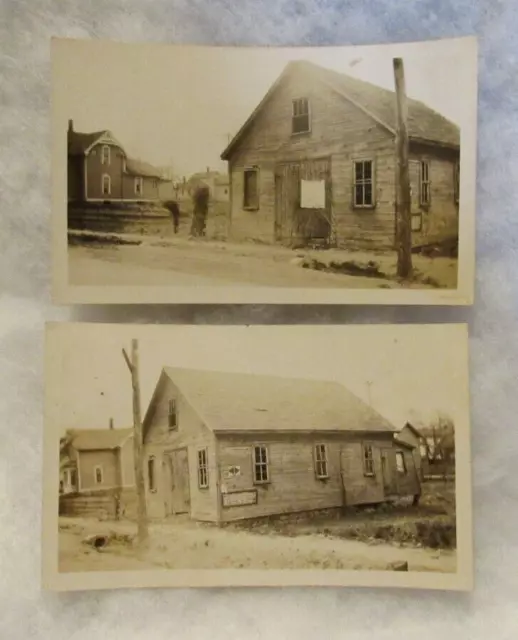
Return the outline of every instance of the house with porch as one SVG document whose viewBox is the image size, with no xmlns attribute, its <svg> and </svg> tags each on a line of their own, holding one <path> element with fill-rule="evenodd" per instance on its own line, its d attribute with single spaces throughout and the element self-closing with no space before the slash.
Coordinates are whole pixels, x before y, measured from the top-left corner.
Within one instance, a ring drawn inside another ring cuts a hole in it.
<svg viewBox="0 0 518 640">
<path fill-rule="evenodd" d="M 295 61 L 289 63 L 222 153 L 221 158 L 227 162 L 230 181 L 229 235 L 236 240 L 251 239 L 294 246 L 312 245 L 381 249 L 394 247 L 396 238 L 396 174 L 395 137 L 396 117 L 394 92 L 347 75 L 306 61 Z M 408 97 L 408 122 L 413 246 L 418 247 L 447 240 L 455 242 L 458 237 L 460 139 L 460 127 L 423 103 Z"/>
<path fill-rule="evenodd" d="M 421 490 L 411 445 L 395 440 L 396 427 L 342 385 L 335 382 L 286 378 L 273 376 L 184 369 L 165 367 L 162 371 L 143 421 L 143 442 L 148 516 L 159 519 L 184 513 L 196 520 L 221 523 L 242 519 L 324 509 L 341 509 L 345 506 L 382 503 L 404 496 L 418 498 Z"/>
</svg>

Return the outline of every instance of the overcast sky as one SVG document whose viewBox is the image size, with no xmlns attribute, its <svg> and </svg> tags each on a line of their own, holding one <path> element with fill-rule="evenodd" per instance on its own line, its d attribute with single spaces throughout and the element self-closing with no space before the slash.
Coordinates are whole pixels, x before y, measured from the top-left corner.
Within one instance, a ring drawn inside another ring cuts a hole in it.
<svg viewBox="0 0 518 640">
<path fill-rule="evenodd" d="M 189 174 L 209 167 L 223 170 L 227 167 L 219 158 L 230 137 L 234 135 L 290 60 L 305 59 L 393 90 L 392 57 L 401 56 L 404 60 L 408 95 L 423 101 L 461 126 L 464 113 L 473 106 L 474 49 L 468 39 L 455 39 L 413 44 L 336 48 L 232 48 L 188 47 L 169 45 L 118 44 L 95 41 L 57 41 L 54 60 L 55 104 L 58 126 L 66 130 L 68 118 L 73 119 L 77 130 L 83 132 L 109 129 L 130 154 L 157 165 L 172 165 L 178 175 Z"/>
<path fill-rule="evenodd" d="M 138 338 L 140 351 L 142 406 L 145 412 L 163 366 L 169 366 L 331 380 L 340 382 L 398 426 L 403 426 L 406 420 L 427 421 L 435 418 L 438 412 L 465 418 L 467 379 L 466 346 L 456 326 L 433 325 L 428 327 L 394 325 L 349 327 L 339 326 L 263 326 L 241 327 L 187 326 L 158 326 L 104 325 L 92 323 L 62 326 L 53 332 L 52 352 L 53 368 L 47 375 L 49 399 L 49 420 L 61 434 L 68 428 L 107 428 L 111 416 L 118 428 L 132 425 L 132 400 L 130 375 L 121 352 L 122 347 L 130 349 L 132 336 Z"/>
</svg>

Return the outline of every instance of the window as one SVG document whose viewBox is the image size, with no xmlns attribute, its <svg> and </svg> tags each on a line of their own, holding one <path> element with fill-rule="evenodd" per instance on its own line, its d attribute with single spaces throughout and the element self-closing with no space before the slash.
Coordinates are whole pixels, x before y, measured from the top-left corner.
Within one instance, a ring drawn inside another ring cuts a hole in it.
<svg viewBox="0 0 518 640">
<path fill-rule="evenodd" d="M 152 456 L 148 458 L 147 468 L 148 474 L 148 483 L 149 491 L 152 492 L 156 491 L 156 464 L 155 457 Z"/>
<path fill-rule="evenodd" d="M 310 124 L 309 103 L 307 98 L 294 99 L 292 103 L 292 134 L 306 133 L 310 132 Z"/>
<path fill-rule="evenodd" d="M 397 451 L 395 455 L 396 455 L 396 467 L 398 472 L 402 474 L 406 474 L 406 467 L 405 460 L 403 452 L 399 451 Z"/>
<path fill-rule="evenodd" d="M 102 146 L 101 157 L 101 164 L 105 164 L 109 165 L 110 163 L 110 148 L 107 144 Z"/>
<path fill-rule="evenodd" d="M 243 207 L 246 209 L 259 209 L 258 184 L 258 171 L 255 167 L 250 169 L 245 169 L 244 174 L 243 201 Z"/>
<path fill-rule="evenodd" d="M 425 459 L 427 456 L 427 449 L 426 444 L 420 444 L 420 448 L 419 446 L 420 451 L 420 455 L 422 459 Z"/>
<path fill-rule="evenodd" d="M 266 446 L 261 445 L 254 447 L 254 483 L 259 484 L 269 482 L 269 473 L 268 452 Z"/>
<path fill-rule="evenodd" d="M 102 484 L 103 482 L 103 471 L 101 466 L 96 466 L 94 469 L 94 474 L 95 484 Z"/>
<path fill-rule="evenodd" d="M 360 208 L 374 207 L 373 160 L 354 161 L 354 206 Z"/>
<path fill-rule="evenodd" d="M 315 472 L 318 479 L 324 479 L 329 477 L 328 469 L 327 448 L 326 444 L 316 444 L 315 447 Z"/>
<path fill-rule="evenodd" d="M 177 428 L 178 424 L 177 423 L 177 408 L 175 399 L 171 399 L 169 402 L 168 411 L 168 426 L 170 430 Z"/>
<path fill-rule="evenodd" d="M 103 174 L 102 179 L 102 194 L 105 195 L 110 195 L 111 193 L 111 179 L 109 175 L 107 174 Z"/>
<path fill-rule="evenodd" d="M 208 460 L 207 449 L 206 448 L 198 450 L 198 485 L 200 489 L 208 488 L 209 484 L 208 471 Z"/>
<path fill-rule="evenodd" d="M 364 445 L 363 450 L 364 471 L 364 475 L 370 476 L 374 476 L 374 467 L 373 450 L 371 445 Z"/>
<path fill-rule="evenodd" d="M 136 177 L 134 181 L 134 190 L 136 195 L 142 195 L 143 189 L 143 181 L 142 177 Z"/>
<path fill-rule="evenodd" d="M 456 162 L 454 166 L 454 200 L 457 205 L 459 203 L 460 185 L 460 163 Z"/>
<path fill-rule="evenodd" d="M 420 206 L 428 206 L 430 203 L 430 192 L 429 169 L 429 163 L 426 161 L 421 161 L 420 166 Z"/>
<path fill-rule="evenodd" d="M 70 486 L 72 487 L 76 487 L 77 483 L 77 479 L 76 472 L 73 468 L 73 470 L 70 470 Z"/>
</svg>

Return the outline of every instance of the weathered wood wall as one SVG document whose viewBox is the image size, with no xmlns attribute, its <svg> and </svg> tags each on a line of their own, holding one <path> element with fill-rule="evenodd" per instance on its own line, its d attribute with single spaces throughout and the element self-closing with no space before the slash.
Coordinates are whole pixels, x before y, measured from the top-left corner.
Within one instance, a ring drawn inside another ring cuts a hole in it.
<svg viewBox="0 0 518 640">
<path fill-rule="evenodd" d="M 184 447 L 188 449 L 189 480 L 190 492 L 190 514 L 193 519 L 208 521 L 217 521 L 217 479 L 215 453 L 215 441 L 213 435 L 168 378 L 163 378 L 160 383 L 159 396 L 145 436 L 144 444 L 145 460 L 152 456 L 156 458 L 156 491 L 149 491 L 149 480 L 146 472 L 146 491 L 149 516 L 153 518 L 164 518 L 168 512 L 171 501 L 171 489 L 168 483 L 164 453 Z M 209 471 L 209 487 L 204 489 L 198 488 L 198 448 L 207 447 Z M 169 399 L 176 399 L 178 414 L 178 427 L 173 430 L 169 429 L 168 422 Z"/>
<path fill-rule="evenodd" d="M 99 489 L 117 487 L 121 486 L 119 464 L 117 451 L 103 450 L 98 451 L 81 451 L 78 455 L 78 465 L 79 491 L 94 489 Z M 102 484 L 97 484 L 95 480 L 95 470 L 96 466 L 102 466 L 102 476 L 103 480 Z"/>
<path fill-rule="evenodd" d="M 59 499 L 59 515 L 67 516 L 93 518 L 106 519 L 114 519 L 118 517 L 132 519 L 136 518 L 136 494 L 134 489 L 110 489 L 106 490 L 102 490 L 62 495 Z"/>
<path fill-rule="evenodd" d="M 275 174 L 278 163 L 293 162 L 326 157 L 331 157 L 332 189 L 332 216 L 334 228 L 334 239 L 338 247 L 358 246 L 375 249 L 393 247 L 395 239 L 395 143 L 391 133 L 358 108 L 327 87 L 295 71 L 276 91 L 262 110 L 229 159 L 229 171 L 231 178 L 230 236 L 238 241 L 245 239 L 269 243 L 274 242 Z M 455 235 L 457 228 L 457 210 L 454 200 L 454 166 L 456 153 L 413 145 L 412 158 L 429 158 L 432 203 L 424 217 L 423 232 L 413 235 L 416 243 Z M 375 182 L 375 205 L 371 208 L 356 208 L 353 204 L 353 164 L 355 160 L 374 160 Z M 292 99 L 303 97 L 309 98 L 311 115 L 311 134 L 291 135 Z M 243 206 L 244 169 L 258 167 L 259 205 L 258 210 L 246 210 Z"/>
</svg>

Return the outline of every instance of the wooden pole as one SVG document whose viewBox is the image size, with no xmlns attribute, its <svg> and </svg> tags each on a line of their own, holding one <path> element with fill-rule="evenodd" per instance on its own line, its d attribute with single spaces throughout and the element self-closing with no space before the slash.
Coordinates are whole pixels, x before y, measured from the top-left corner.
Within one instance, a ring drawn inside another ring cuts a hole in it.
<svg viewBox="0 0 518 640">
<path fill-rule="evenodd" d="M 137 498 L 137 516 L 138 538 L 139 547 L 143 547 L 147 542 L 149 536 L 148 527 L 144 475 L 143 452 L 142 424 L 141 417 L 138 350 L 138 340 L 132 339 L 131 360 L 123 348 L 122 352 L 131 374 L 133 397 L 134 449 L 134 460 L 135 478 Z"/>
<path fill-rule="evenodd" d="M 411 249 L 412 245 L 411 230 L 411 202 L 409 168 L 409 149 L 407 123 L 407 104 L 403 60 L 399 58 L 393 58 L 396 98 L 396 222 L 397 236 L 396 240 L 398 256 L 397 265 L 397 276 L 407 280 L 412 274 L 412 258 Z"/>
</svg>

